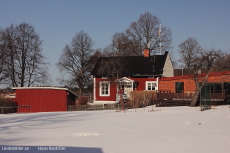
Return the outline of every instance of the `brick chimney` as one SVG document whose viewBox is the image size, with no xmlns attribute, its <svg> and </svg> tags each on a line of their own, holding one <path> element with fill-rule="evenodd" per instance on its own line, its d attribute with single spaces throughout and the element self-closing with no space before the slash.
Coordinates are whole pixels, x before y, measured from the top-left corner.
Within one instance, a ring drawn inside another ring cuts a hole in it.
<svg viewBox="0 0 230 153">
<path fill-rule="evenodd" d="M 144 49 L 144 57 L 149 57 L 150 53 L 149 49 Z"/>
</svg>

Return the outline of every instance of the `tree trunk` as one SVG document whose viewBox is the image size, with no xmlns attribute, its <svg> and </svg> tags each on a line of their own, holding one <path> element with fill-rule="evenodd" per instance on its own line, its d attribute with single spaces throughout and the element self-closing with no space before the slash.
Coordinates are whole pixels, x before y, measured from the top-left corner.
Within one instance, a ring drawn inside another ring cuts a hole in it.
<svg viewBox="0 0 230 153">
<path fill-rule="evenodd" d="M 199 98 L 200 90 L 202 88 L 198 87 L 195 92 L 195 94 L 192 99 L 190 106 L 193 107 L 195 107 L 198 99 Z"/>
<path fill-rule="evenodd" d="M 200 85 L 197 73 L 194 75 L 194 80 L 196 85 L 196 89 L 195 94 L 192 99 L 190 106 L 192 107 L 196 106 L 196 103 L 198 99 L 200 92 L 201 88 L 206 84 L 208 77 L 211 71 L 211 70 L 210 68 L 203 79 L 202 80 Z M 202 77 L 201 75 L 200 77 Z"/>
<path fill-rule="evenodd" d="M 123 93 L 122 89 L 121 88 L 119 92 L 120 96 L 121 107 L 122 105 L 121 110 L 124 111 L 124 104 L 122 94 Z"/>
</svg>

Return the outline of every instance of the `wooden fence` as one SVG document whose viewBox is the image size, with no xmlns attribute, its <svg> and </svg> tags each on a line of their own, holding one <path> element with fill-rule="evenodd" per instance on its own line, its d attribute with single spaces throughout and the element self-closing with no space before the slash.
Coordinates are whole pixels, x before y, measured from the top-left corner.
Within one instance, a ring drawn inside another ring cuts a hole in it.
<svg viewBox="0 0 230 153">
<path fill-rule="evenodd" d="M 120 110 L 122 109 L 122 105 L 120 104 L 100 104 L 102 105 L 97 104 L 99 105 L 76 105 L 76 106 L 74 105 L 68 106 L 68 111 L 90 111 L 105 110 Z M 129 104 L 124 104 L 124 109 L 129 109 L 133 107 Z"/>
<path fill-rule="evenodd" d="M 193 97 L 195 93 L 181 93 L 165 92 L 158 92 L 157 95 L 157 100 L 178 100 L 187 101 L 185 100 L 191 101 L 191 100 Z M 225 94 L 223 93 L 211 93 L 211 100 L 213 101 L 217 101 L 222 100 L 222 102 L 225 98 Z"/>
<path fill-rule="evenodd" d="M 6 106 L 0 107 L 1 113 L 1 114 L 10 113 L 17 113 L 15 112 L 20 113 L 20 108 L 23 107 L 27 107 L 28 108 L 28 112 L 31 112 L 31 106 L 27 105 L 29 106 L 25 105 L 26 106 Z"/>
<path fill-rule="evenodd" d="M 159 107 L 179 106 L 190 106 L 191 101 L 194 95 L 194 93 L 182 93 L 164 92 L 157 92 L 157 96 L 156 100 L 150 101 L 152 102 L 146 105 L 150 105 L 154 104 Z M 70 106 L 68 106 L 68 111 L 87 111 L 106 110 L 119 110 L 123 107 L 122 106 L 121 104 L 105 104 L 103 105 L 80 105 L 74 106 L 76 105 Z M 226 97 L 224 93 L 211 93 L 211 105 L 218 105 L 227 104 L 230 102 L 226 101 Z M 125 103 L 127 104 L 124 104 L 124 109 L 136 108 L 136 106 L 132 106 L 131 102 L 130 104 Z M 198 104 L 199 106 L 199 101 Z"/>
<path fill-rule="evenodd" d="M 155 103 L 158 106 L 189 106 L 193 97 L 195 93 L 182 93 L 164 92 L 157 92 L 157 99 Z M 218 105 L 225 104 L 226 102 L 226 97 L 224 93 L 211 93 L 211 105 Z"/>
</svg>

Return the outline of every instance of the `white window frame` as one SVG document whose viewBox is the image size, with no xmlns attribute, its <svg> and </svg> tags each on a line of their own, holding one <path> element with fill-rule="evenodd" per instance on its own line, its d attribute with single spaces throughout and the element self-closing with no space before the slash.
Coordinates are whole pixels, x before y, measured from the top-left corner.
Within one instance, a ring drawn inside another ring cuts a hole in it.
<svg viewBox="0 0 230 153">
<path fill-rule="evenodd" d="M 101 81 L 100 84 L 99 95 L 102 96 L 110 96 L 110 85 L 109 81 Z M 104 83 L 108 84 L 108 94 L 103 94 L 102 92 L 103 88 L 102 84 L 104 84 Z"/>
<path fill-rule="evenodd" d="M 146 90 L 150 91 L 154 91 L 158 90 L 157 85 L 157 81 L 146 81 L 145 91 Z M 148 89 L 148 84 L 151 83 L 151 89 L 152 89 L 152 85 L 155 84 L 155 90 L 149 90 Z"/>
</svg>

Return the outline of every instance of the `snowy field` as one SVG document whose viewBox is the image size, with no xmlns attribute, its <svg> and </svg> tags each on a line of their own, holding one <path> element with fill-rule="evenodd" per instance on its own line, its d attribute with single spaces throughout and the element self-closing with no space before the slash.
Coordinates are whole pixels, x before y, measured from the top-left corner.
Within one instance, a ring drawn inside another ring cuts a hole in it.
<svg viewBox="0 0 230 153">
<path fill-rule="evenodd" d="M 201 112 L 199 107 L 158 107 L 154 108 L 150 107 L 143 109 L 133 110 L 129 110 L 125 112 L 107 111 L 89 111 L 67 112 L 29 113 L 27 114 L 10 114 L 0 115 L 0 152 L 5 153 L 14 152 L 19 153 L 23 152 L 44 153 L 46 152 L 73 153 L 230 153 L 230 110 L 229 106 L 215 106 L 213 109 Z"/>
</svg>

